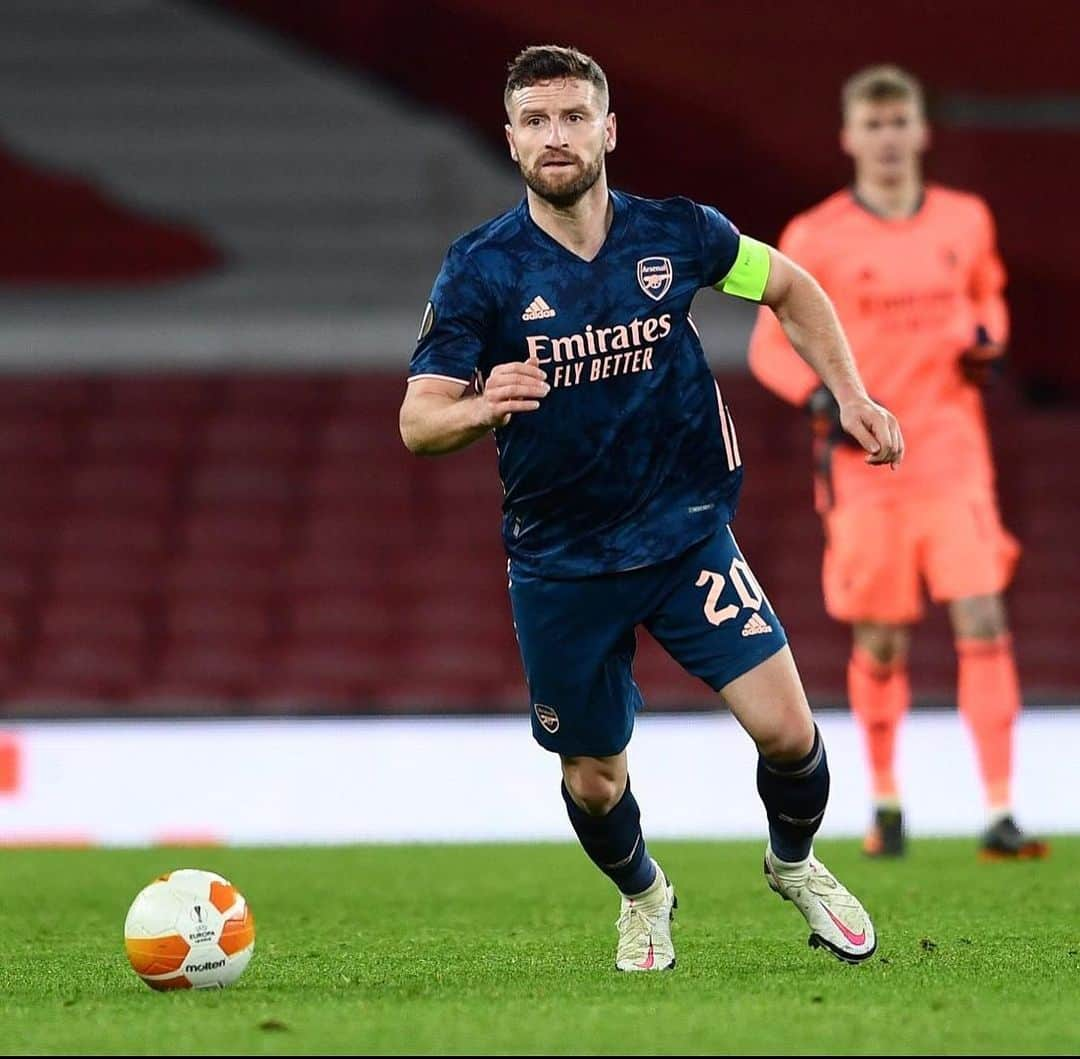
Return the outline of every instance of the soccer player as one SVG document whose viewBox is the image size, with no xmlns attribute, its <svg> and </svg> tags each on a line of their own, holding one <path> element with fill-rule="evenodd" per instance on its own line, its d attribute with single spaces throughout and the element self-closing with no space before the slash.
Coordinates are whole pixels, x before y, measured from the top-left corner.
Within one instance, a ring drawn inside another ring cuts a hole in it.
<svg viewBox="0 0 1080 1059">
<path fill-rule="evenodd" d="M 757 783 L 770 828 L 764 864 L 769 887 L 796 905 L 811 926 L 810 942 L 853 964 L 873 955 L 875 930 L 864 908 L 812 854 L 812 840 L 825 811 L 829 782 L 825 749 L 811 715 L 781 624 L 729 531 L 743 472 L 733 423 L 706 362 L 689 310 L 699 288 L 710 287 L 772 306 L 791 340 L 837 396 L 843 422 L 877 465 L 899 463 L 904 445 L 894 417 L 867 397 L 828 299 L 805 272 L 765 245 L 741 235 L 718 210 L 680 198 L 656 201 L 608 190 L 604 158 L 617 144 L 605 75 L 592 59 L 571 48 L 528 47 L 511 63 L 504 93 L 507 141 L 528 189 L 520 205 L 458 239 L 448 251 L 423 317 L 399 420 L 403 441 L 415 454 L 448 454 L 494 432 L 505 496 L 503 527 L 514 621 L 531 697 L 533 737 L 562 760 L 562 794 L 572 826 L 586 853 L 622 894 L 616 966 L 625 971 L 666 970 L 676 963 L 670 928 L 675 889 L 647 848 L 628 776 L 626 749 L 642 697 L 632 677 L 636 625 L 644 625 L 682 666 L 718 691 L 759 749 Z"/>
<path fill-rule="evenodd" d="M 790 221 L 779 242 L 781 250 L 813 274 L 833 300 L 869 391 L 901 416 L 910 448 L 902 474 L 874 475 L 845 440 L 826 377 L 805 364 L 770 314 L 761 312 L 751 341 L 750 368 L 768 388 L 811 413 L 816 437 L 816 501 L 825 523 L 824 592 L 828 614 L 853 626 L 853 649 L 848 668 L 849 699 L 868 746 L 875 812 L 863 849 L 870 855 L 902 855 L 906 843 L 894 762 L 897 729 L 911 702 L 907 661 L 910 626 L 922 617 L 922 579 L 934 601 L 947 603 L 959 660 L 958 706 L 973 736 L 990 816 L 980 847 L 984 858 L 1044 856 L 1047 846 L 1026 836 L 1013 819 L 1011 804 L 1012 737 L 1021 695 L 1002 597 L 1020 549 L 999 518 L 980 388 L 990 380 L 1004 351 L 1009 322 L 1002 292 L 1006 277 L 996 249 L 993 219 L 985 203 L 974 195 L 923 182 L 920 161 L 929 139 L 920 85 L 911 75 L 893 66 L 878 66 L 855 74 L 843 88 L 842 146 L 854 161 L 855 183 Z"/>
</svg>

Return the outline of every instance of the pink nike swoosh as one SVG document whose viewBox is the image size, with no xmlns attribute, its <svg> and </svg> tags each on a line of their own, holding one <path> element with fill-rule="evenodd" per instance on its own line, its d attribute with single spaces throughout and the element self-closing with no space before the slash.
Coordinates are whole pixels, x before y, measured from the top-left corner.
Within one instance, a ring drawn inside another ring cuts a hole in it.
<svg viewBox="0 0 1080 1059">
<path fill-rule="evenodd" d="M 833 914 L 822 901 L 822 906 L 831 920 L 851 944 L 858 946 L 864 944 L 866 937 L 865 930 L 857 934 L 850 929 Z"/>
<path fill-rule="evenodd" d="M 651 969 L 654 965 L 654 948 L 651 939 L 650 942 L 647 956 L 645 960 L 634 965 L 639 968 L 646 970 Z"/>
</svg>

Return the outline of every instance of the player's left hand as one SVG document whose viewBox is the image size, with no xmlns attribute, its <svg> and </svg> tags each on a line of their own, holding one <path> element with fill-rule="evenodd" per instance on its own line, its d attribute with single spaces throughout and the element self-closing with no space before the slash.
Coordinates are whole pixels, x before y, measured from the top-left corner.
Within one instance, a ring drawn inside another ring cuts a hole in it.
<svg viewBox="0 0 1080 1059">
<path fill-rule="evenodd" d="M 805 408 L 810 420 L 811 430 L 815 438 L 835 444 L 841 444 L 856 450 L 861 449 L 860 444 L 844 430 L 841 424 L 839 404 L 829 389 L 822 384 L 808 398 Z"/>
<path fill-rule="evenodd" d="M 866 396 L 859 396 L 840 403 L 840 420 L 844 430 L 856 440 L 867 453 L 866 460 L 868 464 L 888 464 L 896 468 L 901 464 L 904 452 L 904 443 L 900 425 L 892 413 Z"/>
<path fill-rule="evenodd" d="M 1000 344 L 992 341 L 986 329 L 980 325 L 976 331 L 976 340 L 973 346 L 963 352 L 959 360 L 960 370 L 967 381 L 982 389 L 991 387 L 1002 373 L 1004 366 L 1004 347 Z"/>
</svg>

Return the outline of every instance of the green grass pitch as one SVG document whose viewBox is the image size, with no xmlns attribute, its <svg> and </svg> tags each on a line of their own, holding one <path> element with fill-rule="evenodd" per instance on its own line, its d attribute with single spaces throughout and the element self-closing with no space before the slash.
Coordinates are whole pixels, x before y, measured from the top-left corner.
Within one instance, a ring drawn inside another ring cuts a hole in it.
<svg viewBox="0 0 1080 1059">
<path fill-rule="evenodd" d="M 890 863 L 864 862 L 853 842 L 821 841 L 817 853 L 865 902 L 878 923 L 879 953 L 862 967 L 848 967 L 806 946 L 807 930 L 799 912 L 768 891 L 761 874 L 762 843 L 655 843 L 653 850 L 675 882 L 681 901 L 675 932 L 679 968 L 665 975 L 619 975 L 613 968 L 617 898 L 579 850 L 570 844 L 197 850 L 0 851 L 0 1051 L 5 1054 L 112 1053 L 144 1054 L 429 1053 L 693 1054 L 1080 1053 L 1080 838 L 1058 838 L 1046 863 L 977 863 L 972 840 L 914 840 L 908 860 Z M 178 867 L 202 867 L 228 876 L 246 894 L 258 920 L 256 955 L 242 980 L 227 991 L 153 993 L 130 972 L 122 948 L 122 924 L 130 900 L 157 872 Z"/>
</svg>

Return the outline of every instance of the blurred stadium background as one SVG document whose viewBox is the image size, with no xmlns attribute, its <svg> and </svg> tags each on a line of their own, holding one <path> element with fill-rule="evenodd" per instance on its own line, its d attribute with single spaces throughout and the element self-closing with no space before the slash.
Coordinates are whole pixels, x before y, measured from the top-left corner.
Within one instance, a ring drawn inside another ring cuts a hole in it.
<svg viewBox="0 0 1080 1059">
<path fill-rule="evenodd" d="M 989 401 L 1004 516 L 1026 549 L 1009 601 L 1028 711 L 1020 731 L 1019 807 L 1028 826 L 1080 831 L 1080 803 L 1056 748 L 1080 737 L 1080 575 L 1075 534 L 1080 487 L 1073 451 L 1080 432 L 1080 367 L 1073 316 L 1080 285 L 1075 175 L 1080 169 L 1080 9 L 1069 3 L 834 4 L 680 3 L 671 8 L 551 0 L 540 8 L 485 0 L 309 0 L 11 0 L 0 7 L 0 305 L 0 842 L 288 841 L 566 835 L 553 765 L 528 737 L 528 703 L 506 603 L 494 447 L 484 443 L 445 461 L 411 458 L 396 432 L 404 372 L 431 282 L 453 237 L 520 198 L 519 178 L 503 149 L 501 90 L 506 60 L 527 43 L 572 43 L 596 55 L 611 79 L 621 145 L 608 164 L 613 185 L 648 195 L 684 194 L 719 205 L 745 231 L 774 242 L 785 220 L 849 179 L 836 143 L 839 84 L 860 64 L 890 60 L 909 66 L 930 89 L 935 134 L 928 175 L 984 194 L 997 214 L 1014 321 L 1010 374 Z M 747 477 L 737 532 L 787 626 L 838 767 L 829 827 L 853 834 L 866 822 L 861 757 L 843 706 L 848 631 L 825 618 L 819 584 L 821 531 L 811 506 L 807 426 L 751 380 L 744 363 L 752 309 L 703 294 L 694 313 L 738 424 Z M 637 673 L 650 708 L 634 750 L 654 833 L 716 835 L 760 833 L 749 744 L 727 719 L 704 714 L 716 704 L 642 633 Z M 911 672 L 922 713 L 908 725 L 903 766 L 913 830 L 974 831 L 981 817 L 970 750 L 953 711 L 956 659 L 940 612 L 917 631 Z M 1034 49 L 1017 44 L 1037 26 L 1050 27 Z M 686 817 L 689 804 L 715 805 L 717 816 Z"/>
</svg>

